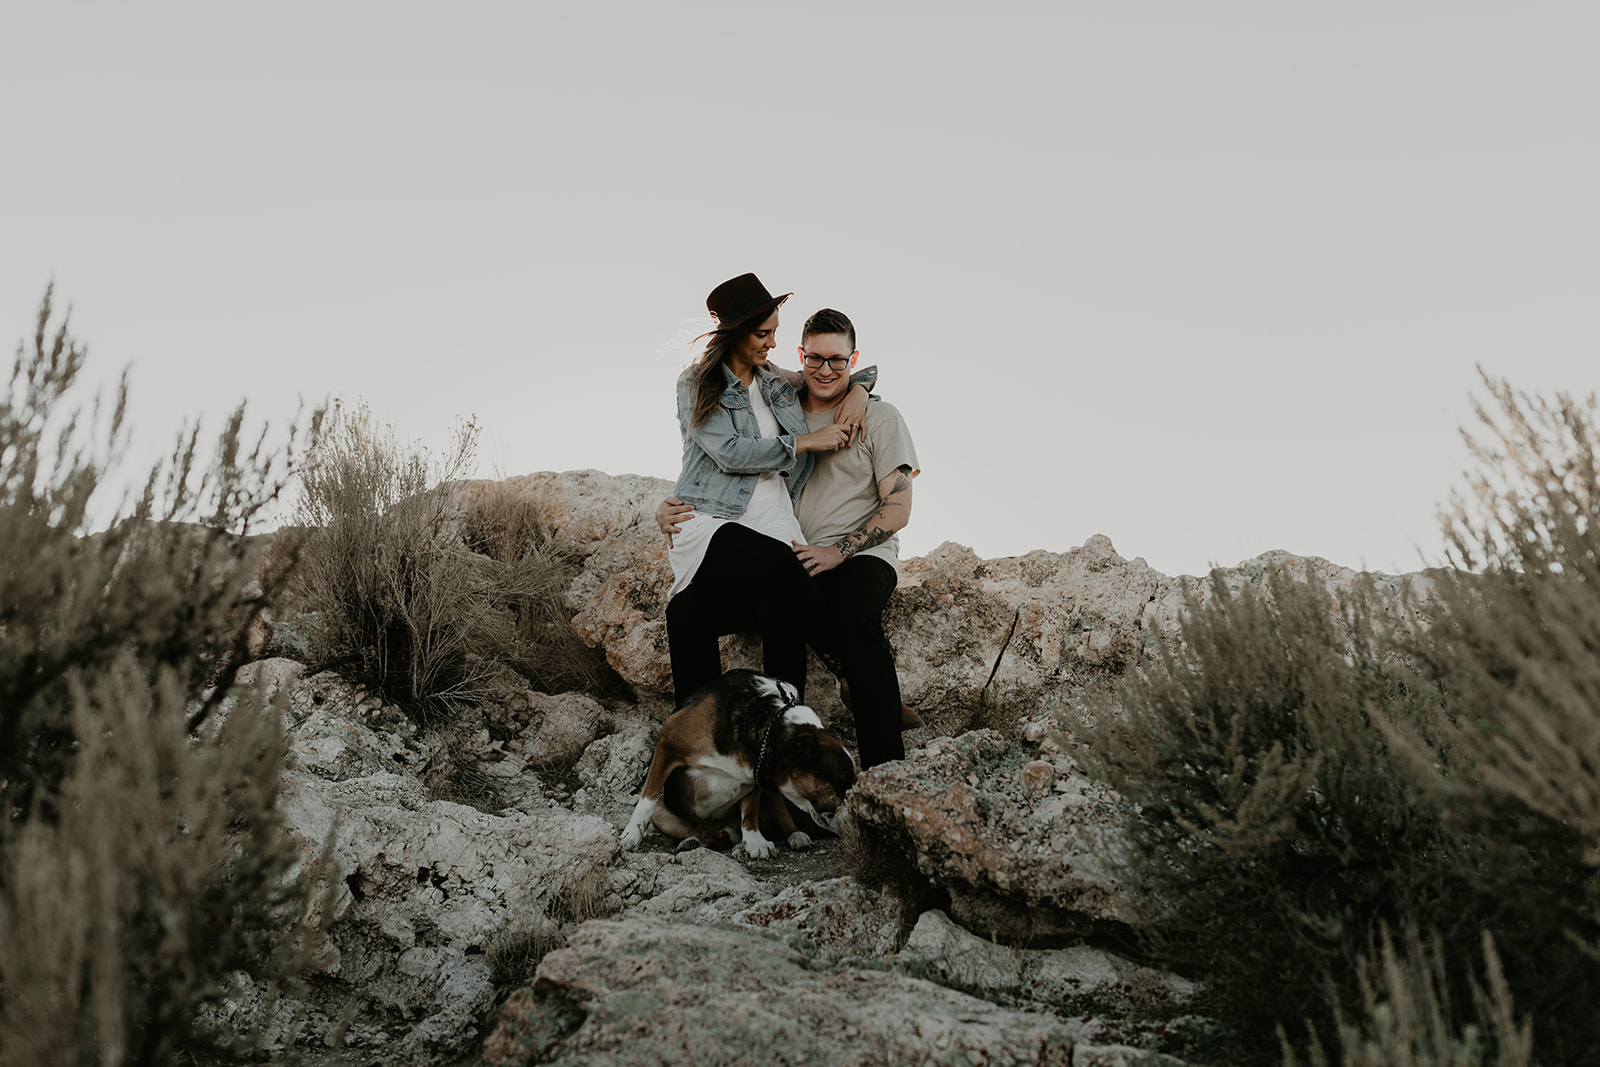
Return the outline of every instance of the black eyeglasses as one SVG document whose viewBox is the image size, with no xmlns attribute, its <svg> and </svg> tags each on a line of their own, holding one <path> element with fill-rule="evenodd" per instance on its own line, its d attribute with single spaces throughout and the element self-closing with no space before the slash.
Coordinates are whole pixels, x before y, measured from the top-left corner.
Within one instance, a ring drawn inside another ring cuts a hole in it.
<svg viewBox="0 0 1600 1067">
<path fill-rule="evenodd" d="M 826 357 L 808 354 L 803 354 L 802 358 L 805 366 L 811 369 L 820 369 L 825 363 L 833 370 L 837 372 L 845 370 L 848 366 L 851 357 L 847 356 L 835 357 Z"/>
</svg>

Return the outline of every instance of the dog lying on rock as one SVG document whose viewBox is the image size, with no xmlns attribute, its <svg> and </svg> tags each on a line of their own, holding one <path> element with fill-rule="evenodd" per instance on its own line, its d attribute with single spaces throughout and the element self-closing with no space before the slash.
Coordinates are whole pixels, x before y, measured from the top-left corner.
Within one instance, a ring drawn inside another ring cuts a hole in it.
<svg viewBox="0 0 1600 1067">
<path fill-rule="evenodd" d="M 762 833 L 762 807 L 766 807 L 769 827 L 776 825 L 792 849 L 810 845 L 810 836 L 796 827 L 783 800 L 787 800 L 825 829 L 837 832 L 833 816 L 856 777 L 855 762 L 839 740 L 825 730 L 815 710 L 800 703 L 794 686 L 749 670 L 737 669 L 704 686 L 663 722 L 639 799 L 621 838 L 623 848 L 638 848 L 648 823 L 677 841 L 727 827 L 737 834 L 748 856 L 758 859 L 774 856 L 778 847 Z M 736 804 L 740 815 L 736 823 L 730 818 Z"/>
</svg>

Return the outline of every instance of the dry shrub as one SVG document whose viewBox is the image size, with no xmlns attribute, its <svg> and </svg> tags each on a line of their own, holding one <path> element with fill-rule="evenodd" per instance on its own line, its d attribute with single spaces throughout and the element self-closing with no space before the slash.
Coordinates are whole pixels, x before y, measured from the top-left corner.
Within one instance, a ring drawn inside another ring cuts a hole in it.
<svg viewBox="0 0 1600 1067">
<path fill-rule="evenodd" d="M 502 995 L 531 984 L 538 966 L 545 956 L 563 946 L 566 940 L 557 925 L 547 919 L 536 925 L 510 930 L 497 935 L 486 947 L 496 990 Z"/>
<path fill-rule="evenodd" d="M 1560 393 L 1554 402 L 1517 395 L 1505 381 L 1484 380 L 1500 407 L 1498 417 L 1479 404 L 1477 413 L 1488 434 L 1484 441 L 1465 435 L 1482 470 L 1470 483 L 1471 503 L 1458 496 L 1443 523 L 1459 571 L 1441 573 L 1440 599 L 1446 607 L 1432 619 L 1425 650 L 1455 696 L 1453 731 L 1436 745 L 1464 777 L 1574 830 L 1600 851 L 1600 473 L 1600 422 L 1592 393 L 1584 403 Z"/>
<path fill-rule="evenodd" d="M 1245 1032 L 1260 1030 L 1318 1000 L 1329 977 L 1349 988 L 1349 965 L 1380 922 L 1404 923 L 1420 901 L 1439 894 L 1452 843 L 1423 790 L 1388 748 L 1373 715 L 1409 720 L 1425 697 L 1406 664 L 1385 653 L 1375 638 L 1366 599 L 1359 593 L 1346 599 L 1344 619 L 1336 617 L 1321 581 L 1300 582 L 1281 572 L 1269 573 L 1264 590 L 1230 595 L 1221 572 L 1212 572 L 1212 597 L 1203 605 L 1191 593 L 1181 624 L 1181 638 L 1159 642 L 1157 663 L 1122 686 L 1125 721 L 1113 718 L 1086 735 L 1101 775 L 1140 811 L 1127 825 L 1138 848 L 1137 874 L 1149 898 L 1165 908 L 1152 916 L 1151 950 L 1166 963 L 1201 974 L 1215 985 Z"/>
<path fill-rule="evenodd" d="M 1413 930 L 1406 936 L 1404 953 L 1397 949 L 1386 929 L 1377 950 L 1356 961 L 1360 992 L 1353 1019 L 1341 1016 L 1335 1026 L 1338 1060 L 1331 1061 L 1314 1030 L 1309 1036 L 1308 1067 L 1327 1067 L 1333 1061 L 1345 1067 L 1532 1067 L 1532 1025 L 1516 1017 L 1512 995 L 1490 934 L 1481 936 L 1486 984 L 1471 978 L 1472 1021 L 1463 1021 L 1452 1007 L 1454 980 L 1439 938 L 1425 941 Z M 1281 1030 L 1284 1067 L 1298 1067 L 1300 1061 Z"/>
<path fill-rule="evenodd" d="M 580 869 L 570 872 L 551 901 L 550 910 L 552 917 L 562 924 L 573 923 L 581 924 L 595 918 L 603 918 L 611 913 L 610 901 L 613 888 L 609 875 L 603 866 L 587 864 Z"/>
<path fill-rule="evenodd" d="M 1314 1034 L 1336 1035 L 1345 1063 L 1523 1063 L 1530 1035 L 1540 1063 L 1590 1063 L 1600 1059 L 1600 1015 L 1593 1010 L 1600 971 L 1600 521 L 1595 401 L 1532 401 L 1490 381 L 1499 417 L 1479 409 L 1490 439 L 1472 444 L 1483 470 L 1444 520 L 1457 570 L 1429 573 L 1439 596 L 1421 624 L 1381 633 L 1362 590 L 1335 616 L 1321 582 L 1271 574 L 1262 593 L 1231 594 L 1216 573 L 1209 603 L 1188 602 L 1178 638 L 1161 644 L 1158 661 L 1121 688 L 1126 722 L 1109 721 L 1090 735 L 1100 772 L 1131 804 L 1128 829 L 1140 846 L 1134 871 L 1153 902 L 1151 955 L 1214 984 L 1219 1008 L 1241 1032 L 1261 1034 L 1309 1015 Z M 1403 955 L 1387 944 L 1388 929 L 1422 930 Z M 1487 993 L 1470 975 L 1485 960 Z"/>
<path fill-rule="evenodd" d="M 0 1015 L 0 1061 L 9 1064 L 163 1064 L 196 1040 L 195 1011 L 222 994 L 221 979 L 237 970 L 271 981 L 300 973 L 319 932 L 308 926 L 314 899 L 307 887 L 317 868 L 300 870 L 302 854 L 284 831 L 275 803 L 285 742 L 278 711 L 247 693 L 218 726 L 195 736 L 186 731 L 187 697 L 180 677 L 164 668 L 153 685 L 131 652 L 99 672 L 71 672 L 72 728 L 80 740 L 71 772 L 61 784 L 56 819 L 28 819 L 6 836 L 0 901 L 0 980 L 5 1010 Z"/>
<path fill-rule="evenodd" d="M 586 864 L 570 873 L 550 898 L 547 917 L 539 916 L 536 924 L 502 932 L 488 945 L 486 951 L 494 973 L 496 988 L 505 993 L 531 983 L 539 964 L 545 956 L 566 944 L 564 927 L 606 917 L 613 913 L 612 898 L 613 886 L 604 866 Z"/>
<path fill-rule="evenodd" d="M 68 406 L 86 354 L 63 321 L 55 327 L 47 291 L 31 348 L 20 345 L 0 413 L 0 732 L 0 1022 L 0 1064 L 167 1064 L 191 1038 L 195 1009 L 220 992 L 223 976 L 239 968 L 267 980 L 292 978 L 301 964 L 300 946 L 315 937 L 300 924 L 313 905 L 311 869 L 293 874 L 300 857 L 283 836 L 274 804 L 283 743 L 276 713 L 232 688 L 253 623 L 288 578 L 292 555 L 260 569 L 250 532 L 282 490 L 296 434 L 282 451 L 242 438 L 243 409 L 233 413 L 206 464 L 196 427 L 182 431 L 170 459 L 152 470 L 139 501 L 101 533 L 85 537 L 92 499 L 124 446 L 125 379 L 104 423 Z"/>
<path fill-rule="evenodd" d="M 483 696 L 502 665 L 515 662 L 521 652 L 516 623 L 516 607 L 547 592 L 551 581 L 545 559 L 532 557 L 503 562 L 465 548 L 456 536 L 445 484 L 464 474 L 471 464 L 478 430 L 471 421 L 458 428 L 448 454 L 436 465 L 421 447 L 401 448 L 389 428 L 376 426 L 364 405 L 352 411 L 336 406 L 314 446 L 303 478 L 299 520 L 310 526 L 301 551 L 306 606 L 321 616 L 312 656 L 377 690 L 418 715 Z"/>
<path fill-rule="evenodd" d="M 461 539 L 468 548 L 508 568 L 516 568 L 527 576 L 524 594 L 510 605 L 517 646 L 509 664 L 539 690 L 553 693 L 571 691 L 605 691 L 617 689 L 621 680 L 607 666 L 603 653 L 587 645 L 575 631 L 564 593 L 571 576 L 566 562 L 549 540 L 548 527 L 536 507 L 504 480 L 484 485 L 471 501 L 460 522 Z"/>
<path fill-rule="evenodd" d="M 950 910 L 949 892 L 932 884 L 926 875 L 917 868 L 913 852 L 904 847 L 903 842 L 892 841 L 880 830 L 857 818 L 848 816 L 840 820 L 839 864 L 842 872 L 867 886 L 887 894 L 898 903 L 900 914 L 899 940 L 903 942 L 922 913 L 931 909 Z"/>
<path fill-rule="evenodd" d="M 364 405 L 350 412 L 337 405 L 315 444 L 305 473 L 298 519 L 309 527 L 301 541 L 303 603 L 321 618 L 310 652 L 315 659 L 365 683 L 419 715 L 488 696 L 497 673 L 508 666 L 547 691 L 612 688 L 619 684 L 599 653 L 583 643 L 573 629 L 564 596 L 568 576 L 564 564 L 542 536 L 536 515 L 503 484 L 478 495 L 462 515 L 448 486 L 472 465 L 478 428 L 469 421 L 458 428 L 448 453 L 435 464 L 421 447 L 400 447 L 391 428 L 377 426 Z"/>
<path fill-rule="evenodd" d="M 1477 405 L 1483 437 L 1466 436 L 1480 467 L 1465 497 L 1458 495 L 1442 520 L 1457 569 L 1438 574 L 1439 606 L 1407 637 L 1441 696 L 1438 715 L 1393 734 L 1415 773 L 1436 795 L 1458 836 L 1473 843 L 1478 860 L 1463 875 L 1490 913 L 1483 924 L 1494 933 L 1516 999 L 1531 1015 L 1542 1062 L 1595 1062 L 1600 1056 L 1600 1015 L 1593 1007 L 1600 981 L 1600 606 L 1600 413 L 1594 397 L 1531 398 L 1485 377 L 1498 411 Z"/>
</svg>

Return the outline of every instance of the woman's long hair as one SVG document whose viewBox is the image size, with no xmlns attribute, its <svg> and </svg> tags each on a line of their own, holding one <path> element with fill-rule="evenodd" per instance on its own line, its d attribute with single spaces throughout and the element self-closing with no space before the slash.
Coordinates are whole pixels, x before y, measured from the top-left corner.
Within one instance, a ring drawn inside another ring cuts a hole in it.
<svg viewBox="0 0 1600 1067">
<path fill-rule="evenodd" d="M 703 354 L 689 369 L 696 391 L 695 404 L 691 416 L 691 427 L 697 427 L 705 422 L 720 403 L 727 384 L 726 377 L 721 371 L 722 365 L 728 361 L 740 342 L 754 333 L 764 320 L 759 320 L 755 323 L 743 325 L 722 333 L 714 333 Z"/>
</svg>

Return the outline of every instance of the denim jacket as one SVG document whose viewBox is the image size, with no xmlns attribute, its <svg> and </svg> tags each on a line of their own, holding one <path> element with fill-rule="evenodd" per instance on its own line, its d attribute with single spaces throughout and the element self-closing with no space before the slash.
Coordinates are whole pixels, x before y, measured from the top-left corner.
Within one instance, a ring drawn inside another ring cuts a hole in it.
<svg viewBox="0 0 1600 1067">
<path fill-rule="evenodd" d="M 677 414 L 683 441 L 682 468 L 673 494 L 700 511 L 723 518 L 736 518 L 744 513 L 760 473 L 775 471 L 787 479 L 791 501 L 798 496 L 813 468 L 814 453 L 796 454 L 796 437 L 809 431 L 796 389 L 774 372 L 757 367 L 754 380 L 783 432 L 776 438 L 761 438 L 756 416 L 751 407 L 748 388 L 725 365 L 720 368 L 727 381 L 719 406 L 697 427 L 689 426 L 697 394 L 690 369 L 684 372 L 677 382 Z M 876 379 L 875 366 L 854 373 L 850 381 L 871 388 Z"/>
</svg>

